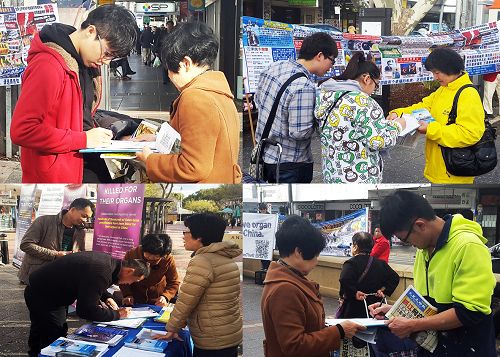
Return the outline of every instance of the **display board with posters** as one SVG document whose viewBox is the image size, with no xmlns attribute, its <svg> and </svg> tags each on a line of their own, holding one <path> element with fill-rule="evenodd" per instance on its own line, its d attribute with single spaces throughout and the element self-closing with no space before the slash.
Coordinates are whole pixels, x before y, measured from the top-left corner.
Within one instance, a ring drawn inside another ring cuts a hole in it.
<svg viewBox="0 0 500 357">
<path fill-rule="evenodd" d="M 448 47 L 458 52 L 464 59 L 466 70 L 472 75 L 478 75 L 500 71 L 500 58 L 499 35 L 497 22 L 490 23 L 428 36 L 379 36 L 342 33 L 282 23 L 249 17 L 243 17 L 243 53 L 244 87 L 246 93 L 254 93 L 258 86 L 259 74 L 273 62 L 277 61 L 297 58 L 297 53 L 305 37 L 319 31 L 327 33 L 336 40 L 339 54 L 332 69 L 325 77 L 329 77 L 340 74 L 345 68 L 353 52 L 361 51 L 381 69 L 381 85 L 428 81 L 433 79 L 432 73 L 426 70 L 424 64 L 429 53 L 436 47 Z"/>
<path fill-rule="evenodd" d="M 20 250 L 20 246 L 22 238 L 30 226 L 32 222 L 33 216 L 33 212 L 35 200 L 36 188 L 36 184 L 22 184 L 21 189 L 18 213 L 16 224 L 15 249 L 14 250 L 13 265 L 20 269 L 24 255 L 24 252 Z"/>
<path fill-rule="evenodd" d="M 33 210 L 35 203 L 36 192 L 41 189 L 40 200 L 36 214 L 36 218 L 46 215 L 56 215 L 64 208 L 68 207 L 75 198 L 85 198 L 87 194 L 87 185 L 44 184 L 40 185 L 27 185 L 23 184 L 21 188 L 21 193 L 16 227 L 15 250 L 13 264 L 19 268 L 25 255 L 19 248 L 22 239 L 28 229 L 31 225 L 33 220 Z"/>
<path fill-rule="evenodd" d="M 22 52 L 23 56 L 23 60 L 25 65 L 31 42 L 36 34 L 46 25 L 51 23 L 58 22 L 58 17 L 57 4 L 45 4 L 43 5 L 39 5 L 15 7 L 20 34 L 23 46 Z"/>
<path fill-rule="evenodd" d="M 25 66 L 22 60 L 22 45 L 16 13 L 14 7 L 0 7 L 0 86 L 13 85 L 21 84 L 21 75 L 25 68 Z"/>
<path fill-rule="evenodd" d="M 247 258 L 267 260 L 272 260 L 273 252 L 275 244 L 275 235 L 278 223 L 278 215 L 274 214 L 244 213 L 243 216 L 243 257 Z"/>
<path fill-rule="evenodd" d="M 349 256 L 352 237 L 356 232 L 367 232 L 369 224 L 368 219 L 368 208 L 357 211 L 345 216 L 332 220 L 312 224 L 317 228 L 321 230 L 326 239 L 326 246 L 320 255 L 337 256 Z"/>
<path fill-rule="evenodd" d="M 145 186 L 138 184 L 108 184 L 106 185 L 99 185 L 97 191 L 97 200 L 94 227 L 93 250 L 109 253 L 115 258 L 122 260 L 126 252 L 139 245 L 140 236 L 142 221 L 142 213 L 144 201 L 144 194 Z"/>
<path fill-rule="evenodd" d="M 36 33 L 44 26 L 58 21 L 57 4 L 55 4 L 14 7 L 0 7 L 0 86 L 17 85 L 21 84 L 21 76 L 25 69 L 27 64 L 27 57 L 31 42 Z"/>
</svg>

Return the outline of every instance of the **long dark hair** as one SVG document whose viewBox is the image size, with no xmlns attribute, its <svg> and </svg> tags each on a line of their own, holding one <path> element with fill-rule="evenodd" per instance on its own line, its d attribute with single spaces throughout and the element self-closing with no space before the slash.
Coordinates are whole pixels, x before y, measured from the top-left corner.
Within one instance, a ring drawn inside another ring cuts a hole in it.
<svg viewBox="0 0 500 357">
<path fill-rule="evenodd" d="M 376 79 L 380 79 L 380 71 L 378 67 L 370 60 L 366 59 L 363 52 L 354 52 L 346 68 L 342 74 L 334 79 L 341 80 L 352 80 L 356 79 L 363 74 L 369 74 L 372 78 Z"/>
</svg>

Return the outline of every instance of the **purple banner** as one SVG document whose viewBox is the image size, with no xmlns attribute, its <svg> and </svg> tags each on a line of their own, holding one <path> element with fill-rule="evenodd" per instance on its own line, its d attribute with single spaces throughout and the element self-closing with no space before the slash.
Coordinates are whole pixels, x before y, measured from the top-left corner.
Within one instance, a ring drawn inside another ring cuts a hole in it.
<svg viewBox="0 0 500 357">
<path fill-rule="evenodd" d="M 142 213 L 144 197 L 144 185 L 136 184 L 108 184 L 104 185 L 98 185 L 96 210 L 94 228 L 93 250 L 109 253 L 115 258 L 122 259 L 127 251 L 139 245 L 140 234 L 142 221 Z"/>
</svg>

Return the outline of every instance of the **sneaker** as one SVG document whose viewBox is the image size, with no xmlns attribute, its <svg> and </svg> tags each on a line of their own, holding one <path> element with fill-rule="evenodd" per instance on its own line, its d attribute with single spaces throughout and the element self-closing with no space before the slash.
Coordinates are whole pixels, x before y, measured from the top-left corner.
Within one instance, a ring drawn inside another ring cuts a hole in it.
<svg viewBox="0 0 500 357">
<path fill-rule="evenodd" d="M 127 76 L 124 76 L 120 78 L 123 80 L 131 80 L 131 78 Z"/>
<path fill-rule="evenodd" d="M 131 71 L 128 72 L 127 75 L 135 75 L 136 73 L 136 72 L 131 70 Z"/>
</svg>

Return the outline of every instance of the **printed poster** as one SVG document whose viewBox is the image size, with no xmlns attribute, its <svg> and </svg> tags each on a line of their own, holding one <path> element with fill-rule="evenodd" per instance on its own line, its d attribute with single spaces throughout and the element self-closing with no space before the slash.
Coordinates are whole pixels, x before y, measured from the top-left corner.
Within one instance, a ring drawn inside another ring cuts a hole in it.
<svg viewBox="0 0 500 357">
<path fill-rule="evenodd" d="M 25 68 L 22 58 L 22 45 L 15 9 L 12 7 L 0 7 L 0 86 L 17 85 L 21 83 L 21 75 Z"/>
<path fill-rule="evenodd" d="M 25 6 L 17 7 L 15 8 L 17 15 L 17 20 L 23 47 L 23 61 L 26 66 L 27 63 L 27 57 L 31 41 L 32 41 L 36 33 L 38 33 L 45 25 L 60 21 L 58 18 L 57 4 L 45 4 L 43 5 Z"/>
<path fill-rule="evenodd" d="M 275 234 L 277 229 L 278 219 L 278 214 L 243 213 L 243 257 L 247 258 L 267 260 L 272 260 L 273 252 L 275 245 Z"/>
<path fill-rule="evenodd" d="M 444 46 L 457 51 L 464 59 L 466 71 L 471 75 L 479 75 L 500 71 L 500 49 L 498 24 L 494 22 L 427 36 L 380 36 L 376 33 L 358 34 L 341 33 L 249 17 L 243 17 L 243 46 L 244 86 L 246 93 L 253 93 L 257 90 L 260 73 L 269 67 L 272 62 L 290 59 L 296 59 L 304 38 L 318 31 L 326 32 L 336 40 L 339 54 L 331 70 L 322 78 L 311 76 L 314 80 L 318 81 L 338 75 L 343 71 L 353 53 L 362 51 L 368 59 L 374 62 L 379 68 L 381 72 L 381 85 L 423 82 L 433 79 L 432 73 L 426 70 L 424 65 L 427 57 L 433 48 Z"/>
<path fill-rule="evenodd" d="M 24 184 L 21 186 L 21 190 L 18 213 L 16 224 L 16 232 L 14 254 L 13 261 L 13 265 L 20 268 L 25 253 L 19 249 L 20 244 L 23 237 L 30 226 L 32 222 L 34 205 L 36 190 L 36 184 Z"/>
<path fill-rule="evenodd" d="M 142 214 L 144 198 L 144 185 L 138 184 L 108 184 L 104 185 L 98 185 L 96 209 L 94 227 L 93 250 L 109 253 L 115 258 L 122 260 L 126 252 L 139 245 L 142 220 Z"/>
<path fill-rule="evenodd" d="M 352 237 L 355 233 L 368 231 L 368 208 L 359 210 L 350 214 L 336 219 L 312 224 L 312 225 L 321 230 L 327 241 L 324 249 L 319 255 L 336 256 L 350 256 L 350 248 L 352 241 Z"/>
</svg>

